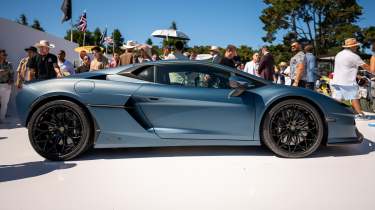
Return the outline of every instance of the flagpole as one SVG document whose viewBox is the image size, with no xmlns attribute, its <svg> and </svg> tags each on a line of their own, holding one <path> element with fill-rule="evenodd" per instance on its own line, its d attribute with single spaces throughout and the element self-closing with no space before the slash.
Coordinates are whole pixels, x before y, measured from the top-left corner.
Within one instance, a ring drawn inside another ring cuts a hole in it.
<svg viewBox="0 0 375 210">
<path fill-rule="evenodd" d="M 113 48 L 113 50 L 112 54 L 116 53 L 115 52 L 115 43 L 112 35 Z"/>
<path fill-rule="evenodd" d="M 86 31 L 84 31 L 83 38 L 83 46 L 85 46 L 85 39 Z"/>
<path fill-rule="evenodd" d="M 72 17 L 70 21 L 71 29 L 71 33 L 70 36 L 71 34 L 70 41 L 73 42 L 73 24 Z"/>
</svg>

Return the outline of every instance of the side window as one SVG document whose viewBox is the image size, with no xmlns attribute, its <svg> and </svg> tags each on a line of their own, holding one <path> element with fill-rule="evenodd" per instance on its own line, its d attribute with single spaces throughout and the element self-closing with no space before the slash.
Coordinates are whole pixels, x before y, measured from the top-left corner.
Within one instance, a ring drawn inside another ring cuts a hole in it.
<svg viewBox="0 0 375 210">
<path fill-rule="evenodd" d="M 189 87 L 208 88 L 212 88 L 229 89 L 229 81 L 230 73 L 226 72 L 225 71 L 208 66 L 202 65 L 179 65 L 163 65 L 158 67 L 159 76 L 157 81 L 164 84 L 173 85 L 184 86 Z"/>
<path fill-rule="evenodd" d="M 137 79 L 146 80 L 144 81 L 154 82 L 155 73 L 154 68 L 154 66 L 145 66 L 132 72 L 132 74 L 136 76 Z"/>
</svg>

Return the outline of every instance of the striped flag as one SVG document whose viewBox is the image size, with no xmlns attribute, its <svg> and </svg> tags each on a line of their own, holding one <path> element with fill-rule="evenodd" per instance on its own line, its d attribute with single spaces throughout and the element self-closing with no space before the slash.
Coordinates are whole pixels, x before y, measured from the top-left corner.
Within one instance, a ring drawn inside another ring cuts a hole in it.
<svg viewBox="0 0 375 210">
<path fill-rule="evenodd" d="M 105 41 L 106 36 L 107 38 L 107 26 L 104 31 L 102 33 L 100 39 L 100 45 L 102 45 Z"/>
<path fill-rule="evenodd" d="M 104 38 L 105 42 L 104 40 L 105 44 L 109 45 L 114 43 L 113 42 L 113 41 L 112 37 L 107 36 L 107 37 Z"/>
<path fill-rule="evenodd" d="M 85 10 L 82 15 L 80 17 L 79 23 L 76 25 L 78 30 L 83 31 L 81 32 L 86 32 L 87 27 L 87 23 L 86 12 Z"/>
</svg>

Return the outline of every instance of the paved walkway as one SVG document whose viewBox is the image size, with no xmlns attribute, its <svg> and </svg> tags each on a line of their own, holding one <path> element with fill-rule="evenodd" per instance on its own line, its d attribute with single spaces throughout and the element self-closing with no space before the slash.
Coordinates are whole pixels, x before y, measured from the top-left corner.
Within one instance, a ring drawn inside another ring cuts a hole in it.
<svg viewBox="0 0 375 210">
<path fill-rule="evenodd" d="M 14 118 L 9 124 L 0 126 L 0 209 L 9 210 L 32 209 L 39 210 L 80 209 L 116 210 L 121 209 L 133 210 L 137 209 L 152 210 L 160 209 L 187 210 L 210 210 L 289 209 L 310 209 L 371 210 L 375 209 L 375 145 L 375 127 L 368 127 L 369 121 L 356 123 L 366 139 L 362 144 L 340 147 L 322 148 L 311 157 L 303 159 L 285 159 L 276 157 L 266 149 L 258 147 L 204 147 L 170 148 L 118 149 L 94 150 L 73 161 L 61 162 L 52 162 L 46 161 L 35 153 L 29 144 L 26 129 L 18 126 Z"/>
</svg>

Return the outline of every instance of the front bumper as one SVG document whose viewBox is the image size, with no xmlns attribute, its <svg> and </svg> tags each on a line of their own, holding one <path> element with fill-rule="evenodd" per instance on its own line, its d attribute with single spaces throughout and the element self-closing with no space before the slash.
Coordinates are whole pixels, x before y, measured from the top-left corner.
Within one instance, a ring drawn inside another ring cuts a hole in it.
<svg viewBox="0 0 375 210">
<path fill-rule="evenodd" d="M 340 145 L 355 144 L 359 144 L 363 142 L 364 138 L 363 134 L 360 133 L 357 128 L 355 129 L 356 137 L 342 138 L 332 138 L 327 142 L 327 146 Z"/>
</svg>

